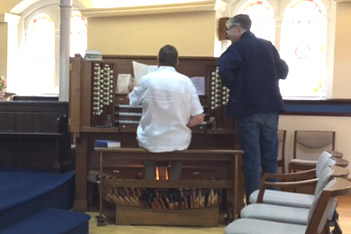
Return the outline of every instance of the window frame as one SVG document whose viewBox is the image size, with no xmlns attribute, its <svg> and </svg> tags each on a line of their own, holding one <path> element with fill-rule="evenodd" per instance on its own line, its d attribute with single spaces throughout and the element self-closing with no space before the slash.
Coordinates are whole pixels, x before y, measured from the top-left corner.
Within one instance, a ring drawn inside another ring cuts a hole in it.
<svg viewBox="0 0 351 234">
<path fill-rule="evenodd" d="M 18 30 L 18 56 L 19 58 L 23 57 L 23 53 L 25 52 L 25 40 L 28 27 L 31 20 L 34 16 L 40 13 L 44 13 L 50 16 L 53 21 L 55 25 L 55 89 L 58 91 L 52 94 L 58 95 L 59 91 L 58 86 L 59 88 L 59 56 L 60 52 L 59 51 L 60 43 L 59 39 L 60 35 L 60 10 L 59 6 L 60 4 L 60 0 L 40 0 L 23 9 L 21 12 L 17 12 L 20 16 L 20 18 L 17 30 Z M 78 10 L 85 7 L 78 2 L 74 2 L 71 11 L 80 11 Z M 20 75 L 14 74 L 18 77 Z M 23 80 L 23 77 L 19 78 Z"/>
<path fill-rule="evenodd" d="M 307 97 L 295 96 L 283 97 L 290 99 L 309 99 L 332 98 L 333 94 L 333 76 L 334 68 L 335 32 L 336 10 L 336 2 L 331 0 L 318 0 L 323 4 L 326 11 L 327 28 L 326 49 L 326 56 L 325 83 L 327 90 L 326 96 L 311 96 Z M 290 4 L 291 0 L 285 0 L 281 1 L 277 0 L 265 0 L 270 3 L 273 8 L 274 12 L 275 28 L 275 46 L 279 52 L 280 51 L 281 37 L 281 27 L 284 13 L 286 9 Z M 241 0 L 237 1 L 233 0 L 229 0 L 228 5 L 229 18 L 235 15 L 243 4 L 249 0 Z M 223 50 L 222 52 L 226 49 L 226 45 L 229 42 L 224 42 Z"/>
</svg>

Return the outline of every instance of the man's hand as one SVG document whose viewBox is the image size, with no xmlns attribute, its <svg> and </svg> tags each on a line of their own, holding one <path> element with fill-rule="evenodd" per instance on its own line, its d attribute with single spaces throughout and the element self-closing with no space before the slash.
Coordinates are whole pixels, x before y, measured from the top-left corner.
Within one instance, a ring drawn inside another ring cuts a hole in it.
<svg viewBox="0 0 351 234">
<path fill-rule="evenodd" d="M 205 116 L 203 113 L 195 116 L 191 116 L 191 117 L 187 125 L 189 127 L 194 127 L 194 126 L 202 124 L 204 120 L 204 116 Z"/>
<path fill-rule="evenodd" d="M 128 89 L 129 93 L 133 91 L 133 90 L 137 84 L 136 79 L 133 77 L 132 77 L 128 85 Z"/>
</svg>

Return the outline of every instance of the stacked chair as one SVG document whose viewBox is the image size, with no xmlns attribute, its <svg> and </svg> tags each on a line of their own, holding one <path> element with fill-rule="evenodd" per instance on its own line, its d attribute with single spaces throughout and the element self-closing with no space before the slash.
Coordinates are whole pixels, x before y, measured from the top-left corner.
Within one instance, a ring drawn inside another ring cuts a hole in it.
<svg viewBox="0 0 351 234">
<path fill-rule="evenodd" d="M 293 157 L 289 164 L 289 172 L 310 169 L 315 167 L 317 160 L 318 156 L 322 151 L 327 150 L 333 157 L 337 158 L 337 165 L 345 166 L 346 161 L 342 159 L 342 153 L 335 151 L 335 131 L 323 131 L 301 130 L 296 130 L 294 133 L 294 138 Z"/>
<path fill-rule="evenodd" d="M 329 233 L 329 222 L 334 216 L 337 204 L 335 197 L 349 192 L 351 188 L 351 183 L 341 177 L 347 177 L 348 173 L 347 169 L 335 166 L 335 161 L 330 152 L 324 151 L 319 157 L 317 161 L 316 168 L 301 172 L 277 175 L 269 174 L 264 175 L 261 183 L 260 190 L 255 191 L 250 197 L 250 205 L 246 206 L 241 212 L 241 219 L 234 221 L 226 227 L 225 233 L 230 234 L 235 234 L 239 233 L 244 234 L 248 233 L 253 234 L 258 233 L 263 234 L 267 233 L 271 234 L 280 233 Z M 315 185 L 314 195 L 266 189 L 268 187 L 284 189 L 293 187 L 306 186 Z M 284 180 L 284 182 L 270 182 L 266 179 L 273 179 Z M 341 232 L 336 220 L 335 230 Z"/>
<path fill-rule="evenodd" d="M 287 205 L 302 207 L 310 207 L 312 203 L 314 196 L 309 194 L 303 194 L 291 192 L 274 190 L 266 190 L 267 186 L 276 187 L 280 184 L 276 183 L 271 183 L 267 180 L 271 179 L 275 179 L 279 181 L 283 180 L 288 181 L 296 181 L 288 183 L 282 183 L 281 186 L 285 186 L 285 188 L 292 188 L 308 186 L 315 186 L 315 194 L 317 193 L 316 189 L 321 186 L 316 186 L 317 184 L 319 180 L 317 179 L 322 176 L 322 172 L 325 167 L 335 165 L 336 161 L 332 159 L 332 155 L 328 152 L 324 151 L 320 156 L 314 169 L 307 170 L 294 173 L 280 174 L 263 174 L 261 182 L 260 189 L 255 191 L 251 194 L 249 199 L 249 203 L 263 203 Z"/>
<path fill-rule="evenodd" d="M 331 211 L 330 207 L 333 207 L 335 197 L 347 194 L 351 192 L 351 182 L 350 182 L 343 178 L 333 178 L 323 189 L 316 198 L 308 212 L 307 224 L 301 224 L 282 222 L 251 218 L 243 218 L 236 220 L 225 227 L 225 234 L 295 234 L 312 234 L 329 233 L 329 228 L 327 218 Z"/>
<path fill-rule="evenodd" d="M 277 159 L 278 168 L 281 168 L 283 174 L 284 172 L 285 174 L 285 149 L 286 135 L 287 131 L 282 129 L 279 129 L 278 132 L 278 161 Z"/>
</svg>

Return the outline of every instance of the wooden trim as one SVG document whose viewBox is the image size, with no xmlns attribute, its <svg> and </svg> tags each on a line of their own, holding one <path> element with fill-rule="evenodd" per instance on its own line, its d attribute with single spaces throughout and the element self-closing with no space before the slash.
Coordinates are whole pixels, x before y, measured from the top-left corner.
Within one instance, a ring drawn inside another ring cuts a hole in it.
<svg viewBox="0 0 351 234">
<path fill-rule="evenodd" d="M 70 108 L 69 107 L 70 115 L 70 131 L 73 132 L 79 132 L 80 126 L 80 105 L 81 107 L 80 98 L 81 87 L 80 83 L 81 65 L 82 58 L 79 56 L 75 56 L 75 57 L 70 59 L 70 68 L 71 66 L 70 73 L 70 96 L 69 100 L 70 100 L 69 104 Z M 77 69 L 72 69 L 72 67 L 74 67 Z"/>
<path fill-rule="evenodd" d="M 224 18 L 220 18 L 218 22 L 218 39 L 221 40 L 228 40 L 227 33 L 226 22 L 231 18 L 227 17 L 222 17 Z"/>
<path fill-rule="evenodd" d="M 347 104 L 351 104 L 351 99 L 284 99 L 284 103 L 287 104 L 323 104 L 342 104 L 346 103 Z"/>
<path fill-rule="evenodd" d="M 121 59 L 132 60 L 136 60 L 140 59 L 145 60 L 145 59 L 150 60 L 155 60 L 155 64 L 157 61 L 157 56 L 147 55 L 103 55 L 103 60 L 107 62 L 110 62 L 107 60 Z M 179 56 L 179 59 L 182 60 L 195 60 L 206 61 L 210 60 L 217 61 L 218 58 L 214 57 L 198 56 Z"/>
<path fill-rule="evenodd" d="M 351 99 L 326 99 L 322 100 L 284 100 L 286 108 L 286 112 L 283 112 L 282 115 L 300 115 L 323 116 L 344 116 L 346 117 L 351 116 Z"/>
<path fill-rule="evenodd" d="M 87 160 L 88 150 L 86 146 L 88 145 L 87 143 L 88 139 L 85 137 L 81 137 L 79 142 L 76 146 L 76 159 L 75 165 L 76 165 L 75 187 L 75 196 L 74 209 L 78 211 L 86 211 L 87 209 L 87 185 L 86 181 L 88 173 L 87 172 Z"/>
<path fill-rule="evenodd" d="M 232 157 L 235 157 L 235 155 L 241 155 L 245 152 L 242 150 L 237 150 L 215 149 L 190 149 L 182 151 L 165 152 L 155 153 L 148 152 L 147 150 L 140 148 L 95 148 L 95 151 L 104 153 L 103 157 L 110 156 L 116 156 L 117 153 L 122 155 L 118 155 L 118 159 L 145 159 L 161 161 L 169 161 L 170 159 L 175 160 L 188 160 L 195 161 L 193 160 L 206 161 L 232 161 Z"/>
<path fill-rule="evenodd" d="M 323 116 L 346 117 L 350 117 L 351 115 L 351 114 L 345 113 L 338 113 L 322 112 L 317 112 L 319 113 L 313 112 L 290 112 L 289 111 L 281 113 L 281 115 L 295 115 L 312 116 Z"/>
<path fill-rule="evenodd" d="M 189 180 L 185 179 L 177 180 L 171 181 L 173 180 L 156 180 L 134 179 L 104 179 L 103 187 L 128 187 L 132 186 L 138 188 L 195 188 L 193 189 L 204 188 L 225 189 L 232 188 L 231 180 Z"/>
<path fill-rule="evenodd" d="M 119 128 L 117 127 L 104 127 L 98 128 L 100 127 L 94 127 L 85 126 L 81 127 L 81 132 L 86 133 L 117 133 L 119 132 Z"/>
<path fill-rule="evenodd" d="M 91 85 L 92 79 L 92 70 L 93 62 L 85 60 L 84 59 L 81 63 L 82 68 L 81 69 L 80 89 L 80 93 L 85 95 L 80 95 L 80 106 L 78 107 L 80 111 L 80 126 L 91 126 L 91 116 L 92 112 L 91 108 L 92 84 Z"/>
</svg>

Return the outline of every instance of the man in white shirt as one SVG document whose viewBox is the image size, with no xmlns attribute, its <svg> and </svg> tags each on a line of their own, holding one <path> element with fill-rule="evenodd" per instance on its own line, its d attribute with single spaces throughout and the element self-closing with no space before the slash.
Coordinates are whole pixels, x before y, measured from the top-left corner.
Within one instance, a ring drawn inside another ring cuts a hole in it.
<svg viewBox="0 0 351 234">
<path fill-rule="evenodd" d="M 195 88 L 189 77 L 179 73 L 175 69 L 179 62 L 177 49 L 169 44 L 160 49 L 158 56 L 158 70 L 143 76 L 133 90 L 129 95 L 130 105 L 135 106 L 142 105 L 142 116 L 137 129 L 137 138 L 139 146 L 146 149 L 151 152 L 164 152 L 179 151 L 187 149 L 191 140 L 191 131 L 189 128 L 202 123 L 204 119 L 203 109 Z M 146 179 L 154 179 L 155 175 L 156 163 L 147 159 L 145 162 L 145 175 Z M 170 179 L 179 179 L 181 170 L 181 161 L 172 161 L 170 171 Z"/>
</svg>

